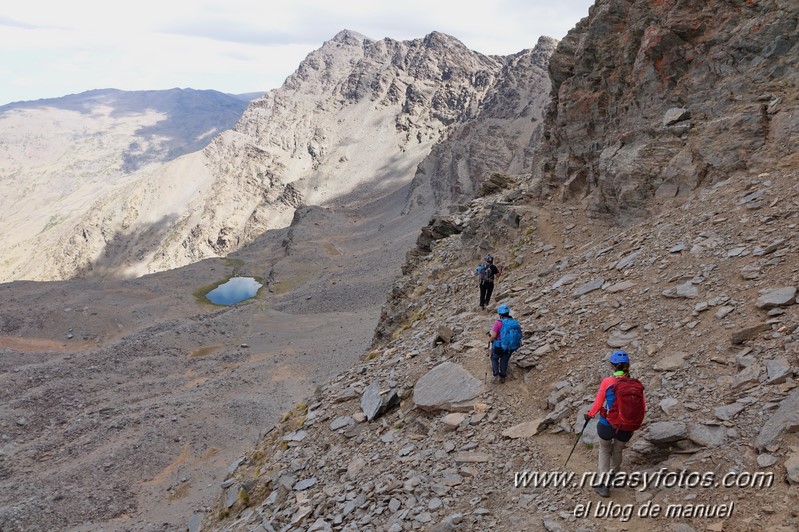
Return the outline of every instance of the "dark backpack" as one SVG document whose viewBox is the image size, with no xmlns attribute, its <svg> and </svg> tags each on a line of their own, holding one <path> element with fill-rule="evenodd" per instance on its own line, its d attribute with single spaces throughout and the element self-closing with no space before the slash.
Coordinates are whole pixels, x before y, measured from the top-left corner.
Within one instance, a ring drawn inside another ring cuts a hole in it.
<svg viewBox="0 0 799 532">
<path fill-rule="evenodd" d="M 485 282 L 494 283 L 494 268 L 492 264 L 482 263 L 477 269 L 479 280 L 481 284 Z"/>
<path fill-rule="evenodd" d="M 642 424 L 646 411 L 643 385 L 638 379 L 619 375 L 612 386 L 615 394 L 615 398 L 610 410 L 602 409 L 601 414 L 615 429 L 630 432 L 637 430 Z"/>
<path fill-rule="evenodd" d="M 511 352 L 517 350 L 521 346 L 522 336 L 522 331 L 518 320 L 511 318 L 502 318 L 502 326 L 500 330 L 500 338 L 499 347 L 504 350 Z"/>
</svg>

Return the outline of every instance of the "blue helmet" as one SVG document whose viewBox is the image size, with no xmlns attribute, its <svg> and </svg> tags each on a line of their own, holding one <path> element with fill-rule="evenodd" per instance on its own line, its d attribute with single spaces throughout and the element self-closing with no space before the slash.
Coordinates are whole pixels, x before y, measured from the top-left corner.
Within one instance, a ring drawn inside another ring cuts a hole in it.
<svg viewBox="0 0 799 532">
<path fill-rule="evenodd" d="M 628 354 L 622 350 L 615 350 L 611 355 L 609 360 L 614 365 L 622 363 L 628 363 L 630 362 Z"/>
<path fill-rule="evenodd" d="M 503 304 L 504 305 L 500 305 L 497 310 L 498 314 L 509 314 L 510 312 L 510 310 L 508 306 Z"/>
</svg>

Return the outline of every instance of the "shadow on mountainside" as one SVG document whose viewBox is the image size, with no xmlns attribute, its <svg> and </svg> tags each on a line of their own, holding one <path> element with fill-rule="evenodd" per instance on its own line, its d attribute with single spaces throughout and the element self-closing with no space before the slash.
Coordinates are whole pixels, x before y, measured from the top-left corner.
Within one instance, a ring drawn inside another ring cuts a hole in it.
<svg viewBox="0 0 799 532">
<path fill-rule="evenodd" d="M 157 221 L 147 226 L 135 226 L 126 232 L 115 232 L 111 238 L 105 241 L 105 245 L 96 259 L 79 268 L 75 278 L 94 279 L 123 279 L 141 275 L 149 272 L 140 270 L 157 259 L 157 252 L 151 251 L 158 249 L 173 229 L 178 218 L 177 213 L 163 217 Z M 89 241 L 92 236 L 92 230 L 82 229 L 83 240 Z M 100 229 L 100 237 L 104 237 L 104 231 Z"/>
<path fill-rule="evenodd" d="M 378 170 L 371 180 L 361 183 L 348 192 L 337 195 L 326 201 L 321 202 L 322 206 L 355 208 L 378 201 L 387 196 L 395 193 L 399 190 L 405 190 L 405 196 L 410 185 L 406 178 L 416 164 L 404 157 L 402 152 L 393 156 L 382 166 Z M 398 200 L 404 203 L 406 199 Z"/>
</svg>

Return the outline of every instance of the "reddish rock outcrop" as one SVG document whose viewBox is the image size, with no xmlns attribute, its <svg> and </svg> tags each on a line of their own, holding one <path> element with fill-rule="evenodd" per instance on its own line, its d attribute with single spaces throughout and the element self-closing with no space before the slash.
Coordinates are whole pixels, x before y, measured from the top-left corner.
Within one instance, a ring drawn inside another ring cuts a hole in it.
<svg viewBox="0 0 799 532">
<path fill-rule="evenodd" d="M 536 173 L 560 188 L 564 198 L 581 198 L 594 213 L 610 213 L 622 218 L 630 211 L 644 210 L 647 201 L 654 196 L 666 198 L 742 173 L 754 173 L 796 164 L 799 141 L 799 117 L 796 113 L 798 72 L 795 66 L 799 51 L 797 23 L 798 3 L 784 0 L 710 2 L 600 0 L 558 46 L 550 61 L 553 88 L 544 140 Z"/>
</svg>

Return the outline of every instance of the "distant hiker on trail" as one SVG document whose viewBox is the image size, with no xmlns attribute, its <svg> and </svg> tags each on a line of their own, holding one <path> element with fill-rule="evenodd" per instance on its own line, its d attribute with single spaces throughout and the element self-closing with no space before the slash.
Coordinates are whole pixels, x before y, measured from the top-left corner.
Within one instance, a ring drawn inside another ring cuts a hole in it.
<svg viewBox="0 0 799 532">
<path fill-rule="evenodd" d="M 598 472 L 600 476 L 600 483 L 594 486 L 594 490 L 602 497 L 608 497 L 610 493 L 610 485 L 614 474 L 619 471 L 622 460 L 622 451 L 632 436 L 633 432 L 641 426 L 646 410 L 643 386 L 639 380 L 629 376 L 629 356 L 625 351 L 617 350 L 612 353 L 609 360 L 614 369 L 614 374 L 602 380 L 594 402 L 585 416 L 586 423 L 599 412 L 600 416 L 597 425 L 597 434 L 599 438 L 599 449 Z"/>
<path fill-rule="evenodd" d="M 492 372 L 494 377 L 494 382 L 504 383 L 507 376 L 507 370 L 509 361 L 513 352 L 521 346 L 522 332 L 518 321 L 511 316 L 509 307 L 506 305 L 501 305 L 497 310 L 499 317 L 494 324 L 489 335 L 489 355 L 491 359 Z"/>
<path fill-rule="evenodd" d="M 481 309 L 485 309 L 489 305 L 491 296 L 493 292 L 495 278 L 502 275 L 503 267 L 494 265 L 494 260 L 492 256 L 488 254 L 483 262 L 475 269 L 478 276 L 480 295 L 480 305 Z"/>
</svg>

